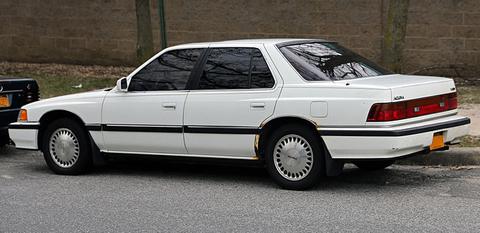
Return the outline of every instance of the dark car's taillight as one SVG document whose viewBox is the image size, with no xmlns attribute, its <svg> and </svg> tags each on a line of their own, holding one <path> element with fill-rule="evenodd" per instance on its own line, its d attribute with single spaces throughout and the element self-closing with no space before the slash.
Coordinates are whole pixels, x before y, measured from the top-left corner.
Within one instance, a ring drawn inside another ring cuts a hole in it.
<svg viewBox="0 0 480 233">
<path fill-rule="evenodd" d="M 457 101 L 457 93 L 452 93 L 450 94 L 442 95 L 399 102 L 389 103 L 379 103 L 372 105 L 367 120 L 368 122 L 391 121 L 398 120 L 420 116 L 425 115 L 456 109 L 458 104 Z"/>
<path fill-rule="evenodd" d="M 25 100 L 26 103 L 30 103 L 38 100 L 39 98 L 39 91 L 36 85 L 28 84 L 24 92 Z"/>
</svg>

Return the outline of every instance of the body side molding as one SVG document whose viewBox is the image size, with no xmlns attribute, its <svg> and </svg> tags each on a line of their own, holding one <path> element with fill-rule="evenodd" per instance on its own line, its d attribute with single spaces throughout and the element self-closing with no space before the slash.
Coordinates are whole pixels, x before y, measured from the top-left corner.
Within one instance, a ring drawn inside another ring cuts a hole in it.
<svg viewBox="0 0 480 233">
<path fill-rule="evenodd" d="M 262 129 L 255 127 L 233 126 L 186 126 L 174 125 L 170 126 L 158 125 L 127 125 L 93 124 L 87 124 L 86 126 L 89 131 L 114 131 L 137 132 L 154 132 L 177 133 L 194 133 L 217 134 L 259 134 Z"/>
</svg>

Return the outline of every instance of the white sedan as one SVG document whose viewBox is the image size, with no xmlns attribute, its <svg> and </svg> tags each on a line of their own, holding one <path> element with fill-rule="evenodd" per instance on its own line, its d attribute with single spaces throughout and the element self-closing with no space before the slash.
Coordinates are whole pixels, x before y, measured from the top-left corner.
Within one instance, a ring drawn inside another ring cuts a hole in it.
<svg viewBox="0 0 480 233">
<path fill-rule="evenodd" d="M 22 108 L 17 122 L 10 125 L 9 133 L 17 148 L 41 150 L 49 167 L 58 174 L 78 174 L 87 171 L 95 161 L 105 155 L 113 156 L 118 154 L 193 157 L 241 160 L 259 160 L 281 187 L 291 189 L 306 189 L 315 184 L 321 176 L 331 176 L 340 174 L 345 162 L 352 162 L 362 169 L 382 169 L 392 164 L 394 160 L 419 152 L 448 149 L 448 145 L 458 142 L 458 138 L 467 134 L 470 119 L 457 115 L 457 97 L 454 81 L 448 78 L 393 74 L 334 42 L 303 39 L 262 39 L 186 44 L 167 48 L 154 56 L 126 77 L 119 79 L 115 88 L 47 99 L 26 105 Z"/>
</svg>

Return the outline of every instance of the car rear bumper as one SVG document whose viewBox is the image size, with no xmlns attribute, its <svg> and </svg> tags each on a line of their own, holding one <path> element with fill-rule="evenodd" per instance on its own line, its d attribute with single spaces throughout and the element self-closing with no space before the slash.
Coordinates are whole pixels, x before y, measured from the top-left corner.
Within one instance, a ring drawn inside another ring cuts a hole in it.
<svg viewBox="0 0 480 233">
<path fill-rule="evenodd" d="M 20 109 L 16 108 L 14 109 L 1 109 L 0 112 L 0 119 L 2 119 L 0 122 L 0 128 L 4 128 L 8 127 L 8 124 L 16 121 L 18 116 L 18 113 Z"/>
<path fill-rule="evenodd" d="M 24 123 L 16 122 L 9 125 L 8 131 L 10 138 L 15 144 L 16 148 L 21 149 L 25 149 L 38 150 L 38 132 L 40 124 L 36 122 L 26 122 Z"/>
<path fill-rule="evenodd" d="M 19 109 L 1 109 L 0 112 L 0 119 L 2 119 L 0 122 L 0 144 L 8 142 L 9 138 L 8 131 L 8 124 L 16 121 L 18 115 Z"/>
<path fill-rule="evenodd" d="M 392 127 L 358 128 L 318 128 L 319 132 L 323 139 L 333 159 L 394 159 L 425 150 L 425 148 L 429 148 L 432 143 L 434 133 L 442 133 L 444 143 L 447 145 L 468 133 L 470 119 L 462 116 L 451 116 L 418 123 Z"/>
</svg>

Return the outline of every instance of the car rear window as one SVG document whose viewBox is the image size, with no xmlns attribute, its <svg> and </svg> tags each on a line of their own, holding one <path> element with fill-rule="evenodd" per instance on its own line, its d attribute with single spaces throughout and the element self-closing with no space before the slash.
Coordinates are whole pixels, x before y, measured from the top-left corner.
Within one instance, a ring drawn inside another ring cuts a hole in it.
<svg viewBox="0 0 480 233">
<path fill-rule="evenodd" d="M 312 43 L 293 44 L 291 45 L 281 46 L 280 50 L 286 58 L 305 80 L 310 81 L 331 81 L 361 78 L 388 74 L 392 73 L 384 69 L 363 57 L 333 42 L 314 42 Z"/>
</svg>

